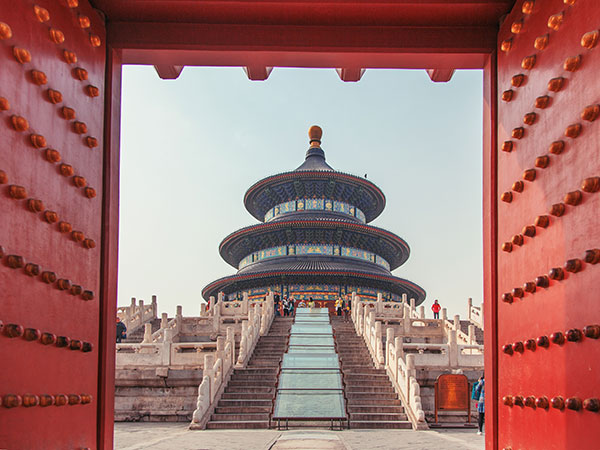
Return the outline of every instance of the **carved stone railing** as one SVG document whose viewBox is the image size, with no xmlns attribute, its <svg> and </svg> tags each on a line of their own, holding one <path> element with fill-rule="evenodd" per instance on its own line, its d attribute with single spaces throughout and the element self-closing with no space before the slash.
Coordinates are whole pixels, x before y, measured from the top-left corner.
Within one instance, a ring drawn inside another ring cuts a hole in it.
<svg viewBox="0 0 600 450">
<path fill-rule="evenodd" d="M 472 298 L 468 298 L 468 320 L 476 326 L 482 329 L 484 328 L 483 311 L 483 303 L 479 306 L 474 306 L 473 303 Z"/>
<path fill-rule="evenodd" d="M 171 330 L 171 336 L 174 338 L 179 335 L 183 321 L 182 306 L 178 304 L 175 318 L 168 320 L 167 313 L 162 313 L 161 318 L 160 329 L 153 333 L 151 324 L 145 324 L 145 331 L 143 341 L 144 343 L 151 342 L 163 342 L 166 330 Z"/>
<path fill-rule="evenodd" d="M 214 363 L 210 355 L 206 355 L 205 367 L 213 367 L 207 372 L 205 368 L 203 380 L 198 389 L 197 407 L 194 412 L 190 429 L 204 429 L 209 418 L 227 383 L 233 368 L 245 367 L 260 337 L 268 332 L 274 317 L 274 309 L 273 294 L 269 294 L 265 302 L 260 302 L 249 308 L 248 319 L 242 322 L 242 330 L 239 353 L 236 361 L 233 357 L 229 361 L 229 353 L 225 351 L 227 362 L 220 362 L 218 350 Z"/>
<path fill-rule="evenodd" d="M 474 325 L 469 325 L 468 330 L 468 334 L 463 332 L 460 326 L 460 315 L 455 315 L 452 321 L 447 320 L 443 320 L 445 334 L 449 341 L 451 332 L 455 332 L 457 342 L 466 345 L 477 345 L 475 331 Z"/>
<path fill-rule="evenodd" d="M 216 342 L 173 342 L 173 329 L 164 329 L 163 341 L 157 342 L 127 343 L 120 343 L 116 344 L 116 364 L 117 368 L 124 368 L 145 366 L 146 367 L 183 367 L 204 368 L 204 354 L 209 353 L 214 353 L 218 348 L 218 338 Z M 233 337 L 233 328 L 231 332 Z"/>
<path fill-rule="evenodd" d="M 358 295 L 352 294 L 352 317 L 357 334 L 362 335 L 376 368 L 384 367 L 400 398 L 406 407 L 407 414 L 415 429 L 428 429 L 416 374 L 416 367 L 424 367 L 449 371 L 466 368 L 483 369 L 483 346 L 475 344 L 474 325 L 470 325 L 468 336 L 460 330 L 460 317 L 455 315 L 453 323 L 446 319 L 447 313 L 443 310 L 441 319 L 426 319 L 424 308 L 416 309 L 414 303 L 400 302 L 402 310 L 397 328 L 400 335 L 396 337 L 393 325 L 385 329 L 385 343 L 381 324 L 390 316 L 377 309 L 377 305 L 371 306 L 373 302 L 363 302 Z M 404 343 L 403 338 L 420 338 L 426 342 Z M 442 339 L 444 343 L 430 343 L 427 338 Z"/>
<path fill-rule="evenodd" d="M 151 305 L 144 305 L 144 300 L 139 300 L 139 304 L 136 304 L 136 299 L 132 297 L 130 306 L 122 307 L 117 307 L 117 315 L 125 325 L 128 333 L 133 331 L 137 328 L 157 318 L 157 299 L 155 295 L 153 295 Z"/>
<path fill-rule="evenodd" d="M 198 388 L 198 394 L 196 404 L 196 408 L 193 414 L 189 429 L 204 429 L 210 415 L 214 406 L 220 397 L 231 376 L 234 366 L 235 358 L 234 351 L 235 343 L 232 327 L 228 331 L 227 339 L 221 336 L 217 340 L 217 348 L 216 353 L 205 355 L 203 378 L 201 383 Z"/>
</svg>

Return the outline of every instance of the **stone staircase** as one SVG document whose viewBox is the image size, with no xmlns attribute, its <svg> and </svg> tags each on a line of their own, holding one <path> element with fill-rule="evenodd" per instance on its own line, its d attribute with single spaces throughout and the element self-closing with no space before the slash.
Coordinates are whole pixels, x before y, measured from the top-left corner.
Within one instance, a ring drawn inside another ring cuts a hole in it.
<svg viewBox="0 0 600 450">
<path fill-rule="evenodd" d="M 141 343 L 143 340 L 145 329 L 144 323 L 143 325 L 136 328 L 132 330 L 127 329 L 127 338 L 122 340 L 122 343 Z M 153 333 L 159 330 L 161 323 L 161 319 L 157 318 L 150 321 L 152 325 L 152 331 Z"/>
<path fill-rule="evenodd" d="M 482 345 L 484 344 L 484 330 L 479 327 L 475 325 L 475 337 L 477 344 Z M 460 320 L 460 328 L 462 332 L 468 335 L 468 329 L 469 325 L 474 324 L 468 320 Z"/>
<path fill-rule="evenodd" d="M 345 322 L 340 318 L 334 315 L 332 322 L 336 347 L 343 373 L 344 389 L 347 402 L 347 407 L 350 428 L 370 428 L 387 429 L 412 428 L 412 424 L 407 418 L 402 405 L 384 369 L 376 369 L 363 339 L 357 335 L 352 322 Z"/>
<path fill-rule="evenodd" d="M 270 417 L 276 392 L 276 388 L 282 356 L 287 349 L 289 336 L 293 318 L 275 317 L 268 334 L 260 338 L 246 368 L 240 369 L 235 369 L 206 427 L 208 429 L 229 429 L 268 428 L 270 423 Z"/>
</svg>

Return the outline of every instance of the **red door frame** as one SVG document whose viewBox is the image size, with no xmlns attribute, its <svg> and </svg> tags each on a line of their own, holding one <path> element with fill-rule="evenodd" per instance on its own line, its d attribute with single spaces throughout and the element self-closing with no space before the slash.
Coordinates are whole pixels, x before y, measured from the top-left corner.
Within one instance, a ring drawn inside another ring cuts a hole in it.
<svg viewBox="0 0 600 450">
<path fill-rule="evenodd" d="M 116 314 L 117 288 L 119 190 L 121 82 L 122 65 L 121 50 L 108 46 L 107 69 L 106 103 L 104 212 L 103 223 L 104 228 L 102 302 L 101 318 L 104 322 L 101 327 L 105 334 L 101 338 L 104 347 L 101 355 L 99 392 L 98 397 L 99 401 L 98 448 L 111 449 L 113 444 L 115 373 L 114 318 Z M 497 358 L 496 328 L 497 280 L 497 216 L 496 207 L 497 191 L 496 182 L 497 162 L 496 158 L 497 134 L 497 82 L 496 55 L 494 51 L 489 56 L 483 68 L 484 83 L 483 102 L 483 196 L 484 276 L 485 370 L 490 381 L 486 393 L 486 450 L 497 450 L 497 426 L 496 411 L 497 385 L 495 381 Z"/>
<path fill-rule="evenodd" d="M 496 52 L 483 45 L 475 51 L 471 48 L 461 53 L 454 48 L 452 54 L 444 54 L 444 46 L 439 44 L 436 53 L 428 53 L 424 47 L 412 53 L 407 52 L 399 57 L 395 49 L 388 49 L 388 53 L 362 48 L 356 44 L 351 49 L 347 47 L 337 53 L 329 52 L 325 57 L 307 46 L 301 49 L 280 49 L 276 52 L 257 51 L 258 58 L 285 61 L 287 54 L 301 67 L 336 67 L 340 64 L 369 61 L 366 65 L 373 67 L 409 68 L 428 67 L 427 63 L 444 64 L 441 68 L 453 67 L 482 69 L 484 78 L 483 107 L 483 206 L 484 270 L 485 366 L 489 381 L 486 393 L 486 449 L 497 450 L 497 385 L 495 381 L 497 358 L 496 328 L 497 278 L 497 189 L 496 185 L 497 163 L 496 157 L 497 139 L 497 69 Z M 155 24 L 137 24 L 135 37 L 124 37 L 123 29 L 111 28 L 110 22 L 107 26 L 108 32 L 107 53 L 105 137 L 104 232 L 102 267 L 103 271 L 101 324 L 103 348 L 101 356 L 98 399 L 98 448 L 111 449 L 113 444 L 115 374 L 114 319 L 116 312 L 117 286 L 119 186 L 121 82 L 122 65 L 129 63 L 155 64 L 174 69 L 175 77 L 181 69 L 173 65 L 177 58 L 185 58 L 185 52 L 180 52 L 175 48 L 169 53 L 157 45 L 164 33 L 155 34 Z M 253 51 L 238 51 L 239 42 L 230 42 L 219 49 L 210 49 L 212 65 L 245 66 Z M 223 30 L 216 26 L 216 36 L 222 35 Z M 139 45 L 128 47 L 137 40 Z M 489 39 L 489 29 L 485 36 Z"/>
</svg>

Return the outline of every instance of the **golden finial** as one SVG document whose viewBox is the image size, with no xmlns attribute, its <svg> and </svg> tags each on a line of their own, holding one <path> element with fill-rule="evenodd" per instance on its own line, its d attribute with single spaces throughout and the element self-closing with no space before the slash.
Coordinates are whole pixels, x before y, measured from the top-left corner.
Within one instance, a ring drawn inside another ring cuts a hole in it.
<svg viewBox="0 0 600 450">
<path fill-rule="evenodd" d="M 308 134 L 310 139 L 310 147 L 313 148 L 320 148 L 322 133 L 322 129 L 318 126 L 314 125 L 309 128 Z"/>
</svg>

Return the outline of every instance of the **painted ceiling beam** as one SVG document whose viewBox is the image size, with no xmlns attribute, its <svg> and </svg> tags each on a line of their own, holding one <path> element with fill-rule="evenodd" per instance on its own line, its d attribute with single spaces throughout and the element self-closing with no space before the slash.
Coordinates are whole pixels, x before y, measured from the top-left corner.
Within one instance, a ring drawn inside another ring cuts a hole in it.
<svg viewBox="0 0 600 450">
<path fill-rule="evenodd" d="M 430 78 L 434 82 L 449 82 L 452 77 L 456 69 L 428 69 L 426 71 Z"/>
<path fill-rule="evenodd" d="M 359 81 L 362 77 L 366 70 L 361 68 L 337 68 L 336 71 L 342 81 L 347 82 L 355 82 Z"/>
<path fill-rule="evenodd" d="M 184 66 L 157 65 L 155 64 L 155 69 L 160 78 L 163 79 L 170 80 L 177 79 L 180 75 L 184 67 Z"/>
<path fill-rule="evenodd" d="M 255 66 L 248 66 L 243 68 L 248 78 L 253 81 L 266 81 L 273 69 L 273 67 Z"/>
<path fill-rule="evenodd" d="M 122 48 L 123 64 L 140 64 L 176 66 L 210 66 L 267 67 L 372 68 L 392 68 L 425 69 L 432 67 L 453 67 L 459 69 L 482 68 L 488 54 L 496 48 L 496 28 L 487 26 L 433 27 L 393 26 L 386 27 L 364 26 L 328 26 L 236 25 L 183 23 L 109 22 L 108 27 L 109 39 L 114 48 Z"/>
</svg>

